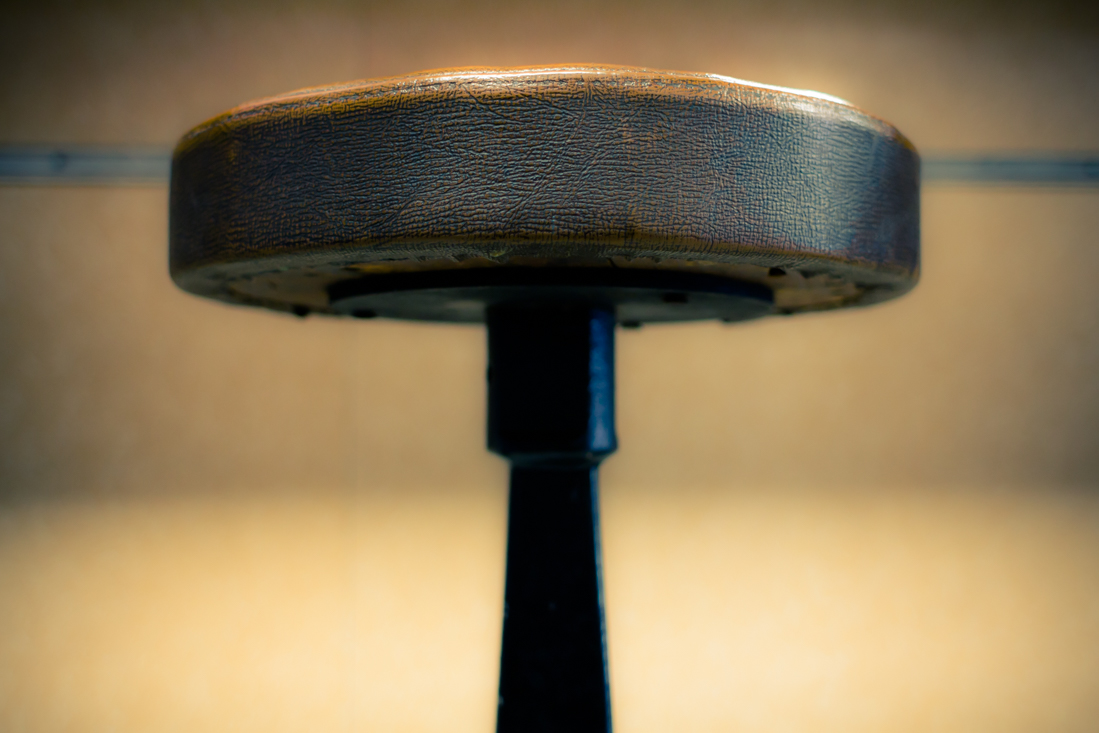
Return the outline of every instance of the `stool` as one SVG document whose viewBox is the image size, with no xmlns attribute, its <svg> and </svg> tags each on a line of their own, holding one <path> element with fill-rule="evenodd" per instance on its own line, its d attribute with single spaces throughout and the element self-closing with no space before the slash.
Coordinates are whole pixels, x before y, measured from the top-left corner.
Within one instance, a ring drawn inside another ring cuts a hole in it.
<svg viewBox="0 0 1099 733">
<path fill-rule="evenodd" d="M 727 322 L 874 303 L 898 296 L 916 285 L 919 268 L 919 158 L 898 130 L 837 98 L 710 75 L 603 66 L 560 66 L 542 68 L 445 70 L 301 91 L 241 106 L 188 132 L 174 151 L 170 200 L 170 270 L 180 288 L 202 296 L 294 313 L 488 324 L 488 447 L 511 462 L 505 601 L 497 728 L 501 733 L 610 731 L 610 707 L 601 582 L 596 469 L 614 450 L 614 338 L 616 326 L 713 319 Z"/>
</svg>

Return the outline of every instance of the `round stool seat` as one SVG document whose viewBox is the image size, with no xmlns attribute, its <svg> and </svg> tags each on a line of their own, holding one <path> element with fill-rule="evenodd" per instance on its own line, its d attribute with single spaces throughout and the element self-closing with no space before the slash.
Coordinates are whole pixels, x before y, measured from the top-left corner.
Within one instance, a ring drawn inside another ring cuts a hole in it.
<svg viewBox="0 0 1099 733">
<path fill-rule="evenodd" d="M 513 300 L 582 301 L 610 306 L 621 324 L 714 318 L 732 321 L 767 315 L 872 303 L 902 294 L 916 284 L 919 268 L 919 159 L 912 145 L 891 125 L 827 95 L 752 84 L 718 76 L 603 66 L 565 66 L 548 68 L 446 70 L 302 91 L 243 105 L 194 129 L 179 143 L 173 158 L 170 213 L 171 277 L 185 290 L 216 299 L 289 311 L 469 322 L 483 321 L 487 305 Z"/>
</svg>

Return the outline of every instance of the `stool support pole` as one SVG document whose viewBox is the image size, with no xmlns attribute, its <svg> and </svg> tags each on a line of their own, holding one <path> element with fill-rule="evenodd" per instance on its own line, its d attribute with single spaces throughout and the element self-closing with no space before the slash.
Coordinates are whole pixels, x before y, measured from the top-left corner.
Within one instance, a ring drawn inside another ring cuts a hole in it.
<svg viewBox="0 0 1099 733">
<path fill-rule="evenodd" d="M 614 408 L 614 314 L 602 308 L 508 305 L 491 308 L 488 315 L 489 353 L 488 447 L 511 461 L 505 605 L 497 726 L 498 733 L 538 733 L 545 732 L 608 733 L 611 727 L 609 688 L 602 595 L 597 476 L 598 463 L 615 449 Z"/>
</svg>

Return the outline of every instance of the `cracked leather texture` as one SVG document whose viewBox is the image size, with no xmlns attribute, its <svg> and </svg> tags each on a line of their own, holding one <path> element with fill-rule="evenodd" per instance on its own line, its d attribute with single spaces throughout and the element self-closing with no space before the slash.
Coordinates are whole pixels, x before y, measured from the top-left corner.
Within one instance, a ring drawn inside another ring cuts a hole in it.
<svg viewBox="0 0 1099 733">
<path fill-rule="evenodd" d="M 193 130 L 178 144 L 173 161 L 170 213 L 170 268 L 178 285 L 197 294 L 284 309 L 297 300 L 323 310 L 323 288 L 335 280 L 377 271 L 525 264 L 615 264 L 659 269 L 698 267 L 750 278 L 761 268 L 780 267 L 848 294 L 831 305 L 883 300 L 913 287 L 919 272 L 919 158 L 911 144 L 893 127 L 837 99 L 710 76 L 615 67 L 573 67 L 442 71 L 298 92 L 242 106 Z"/>
</svg>

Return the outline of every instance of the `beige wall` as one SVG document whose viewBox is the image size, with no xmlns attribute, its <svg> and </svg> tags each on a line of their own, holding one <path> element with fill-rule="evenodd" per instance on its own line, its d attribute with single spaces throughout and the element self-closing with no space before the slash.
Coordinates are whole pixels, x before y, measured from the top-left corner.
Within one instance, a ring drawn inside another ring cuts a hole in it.
<svg viewBox="0 0 1099 733">
<path fill-rule="evenodd" d="M 299 319 L 200 301 L 173 288 L 166 274 L 166 189 L 0 187 L 0 729 L 16 731 L 492 731 L 503 578 L 506 467 L 483 450 L 484 334 L 477 328 Z M 651 327 L 619 336 L 620 451 L 603 469 L 604 541 L 614 707 L 618 731 L 1088 731 L 1099 713 L 1099 191 L 942 187 L 924 190 L 924 281 L 904 300 L 868 309 L 726 326 Z M 189 127 L 241 101 L 307 85 L 453 65 L 595 61 L 714 72 L 841 95 L 897 124 L 923 150 L 1099 150 L 1099 51 L 1093 22 L 1077 22 L 1069 5 L 1051 12 L 954 8 L 691 5 L 256 5 L 227 10 L 196 2 L 171 10 L 124 4 L 57 13 L 13 9 L 0 30 L 0 142 L 171 143 Z"/>
</svg>

